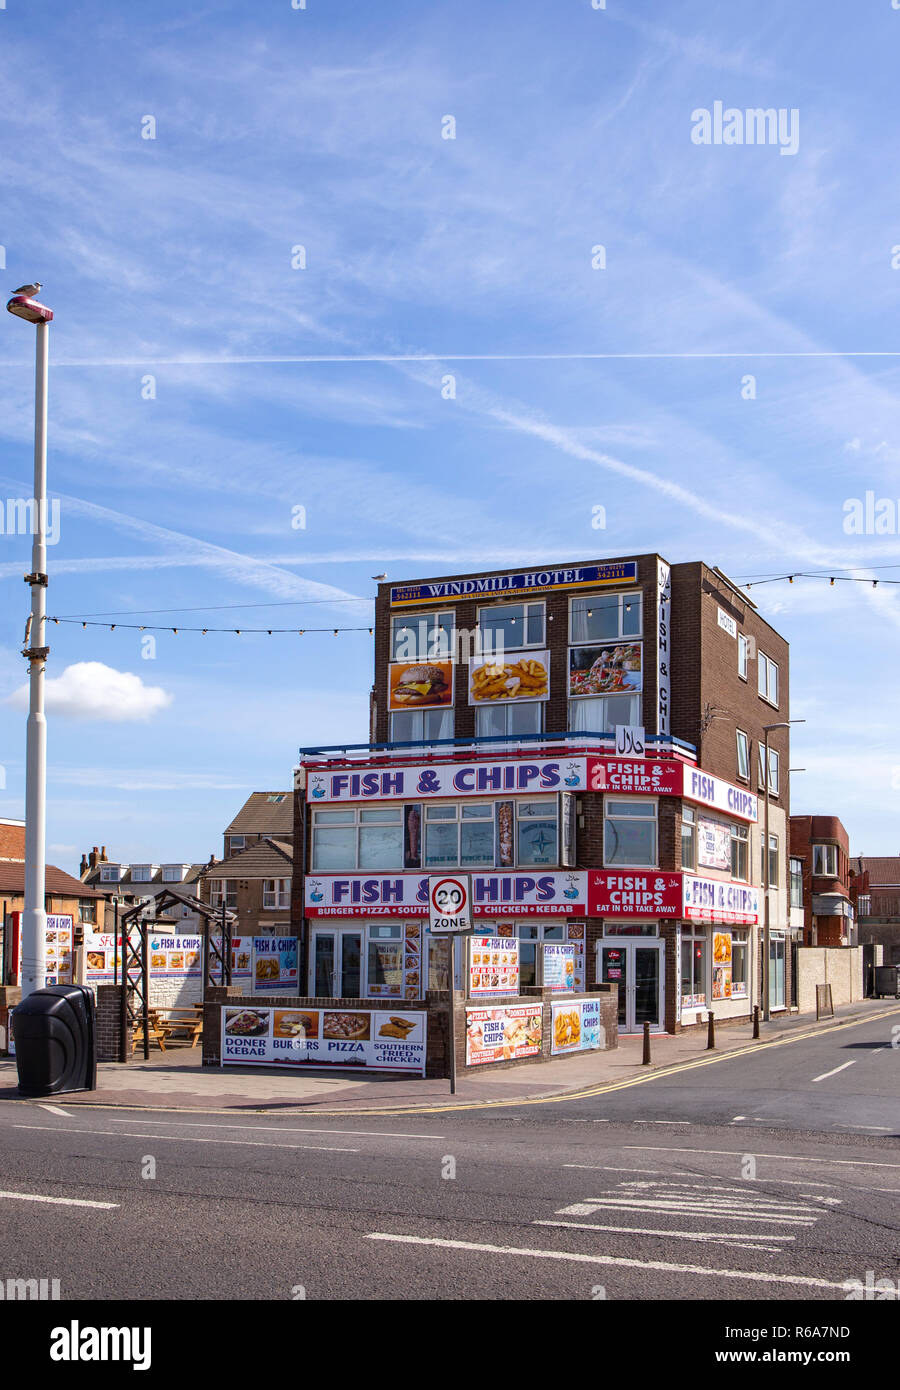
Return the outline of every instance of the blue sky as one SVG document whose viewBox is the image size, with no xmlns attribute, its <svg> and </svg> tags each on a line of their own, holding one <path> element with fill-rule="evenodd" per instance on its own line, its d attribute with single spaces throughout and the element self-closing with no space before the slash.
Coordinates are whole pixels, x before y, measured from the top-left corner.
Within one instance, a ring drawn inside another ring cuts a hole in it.
<svg viewBox="0 0 900 1390">
<path fill-rule="evenodd" d="M 672 561 L 702 559 L 737 577 L 837 569 L 883 580 L 879 585 L 803 580 L 751 590 L 763 613 L 791 641 L 793 740 L 793 810 L 840 814 L 855 853 L 897 853 L 900 761 L 896 723 L 900 605 L 898 533 L 846 535 L 843 503 L 868 492 L 900 502 L 900 361 L 898 340 L 900 212 L 894 124 L 900 12 L 880 4 L 673 3 L 507 0 L 363 5 L 357 0 L 255 3 L 116 5 L 8 2 L 0 14 L 0 174 L 7 289 L 37 277 L 51 306 L 50 479 L 62 522 L 50 554 L 50 614 L 137 613 L 120 621 L 220 626 L 363 627 L 360 633 L 283 636 L 158 634 L 154 658 L 143 659 L 140 632 L 51 625 L 48 858 L 71 870 L 94 842 L 122 861 L 205 859 L 250 790 L 287 788 L 299 744 L 366 739 L 374 573 L 394 578 L 657 550 Z M 23 631 L 30 538 L 0 535 L 0 815 L 24 813 Z M 0 495 L 30 496 L 34 334 L 3 316 Z M 799 111 L 799 147 L 694 144 L 691 113 L 716 103 Z M 456 376 L 455 400 L 441 395 L 446 373 Z M 741 396 L 746 374 L 756 377 L 755 399 Z M 203 613 L 148 616 L 206 604 Z"/>
</svg>

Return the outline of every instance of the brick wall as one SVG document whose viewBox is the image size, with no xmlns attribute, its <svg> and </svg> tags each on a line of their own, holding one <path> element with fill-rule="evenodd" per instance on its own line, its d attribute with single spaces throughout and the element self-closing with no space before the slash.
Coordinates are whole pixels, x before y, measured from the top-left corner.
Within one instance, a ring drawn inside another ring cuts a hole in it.
<svg viewBox="0 0 900 1390">
<path fill-rule="evenodd" d="M 7 820 L 0 820 L 0 859 L 24 860 L 25 856 L 25 824 L 11 823 Z"/>
<path fill-rule="evenodd" d="M 121 1005 L 122 985 L 101 984 L 96 989 L 97 1002 L 96 1019 L 97 1041 L 97 1062 L 118 1062 L 120 1057 L 121 1021 Z M 130 1058 L 132 1046 L 132 1026 L 126 1019 L 126 1058 Z"/>
</svg>

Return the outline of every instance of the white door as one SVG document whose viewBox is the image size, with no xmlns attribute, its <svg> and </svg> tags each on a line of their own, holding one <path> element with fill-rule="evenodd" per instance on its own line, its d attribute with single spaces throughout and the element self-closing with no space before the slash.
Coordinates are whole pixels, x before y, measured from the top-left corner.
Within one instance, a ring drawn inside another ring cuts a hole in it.
<svg viewBox="0 0 900 1390">
<path fill-rule="evenodd" d="M 664 1032 L 664 942 L 657 940 L 636 940 L 620 937 L 602 939 L 598 944 L 599 962 L 598 978 L 604 982 L 616 983 L 618 987 L 618 1026 L 621 1033 L 642 1032 L 644 1023 L 649 1021 L 651 1032 Z"/>
</svg>

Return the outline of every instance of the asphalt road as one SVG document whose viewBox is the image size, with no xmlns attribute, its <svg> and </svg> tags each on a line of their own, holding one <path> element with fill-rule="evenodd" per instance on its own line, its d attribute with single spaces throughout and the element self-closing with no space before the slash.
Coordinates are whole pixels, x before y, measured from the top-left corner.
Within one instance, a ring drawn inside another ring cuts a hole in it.
<svg viewBox="0 0 900 1390">
<path fill-rule="evenodd" d="M 0 1104 L 0 1278 L 59 1278 L 62 1298 L 321 1300 L 437 1299 L 650 1300 L 845 1300 L 847 1280 L 890 1279 L 900 1288 L 900 1048 L 891 1047 L 893 1017 L 664 1076 L 601 1096 L 490 1108 L 360 1117 L 159 1114 L 30 1102 Z"/>
</svg>

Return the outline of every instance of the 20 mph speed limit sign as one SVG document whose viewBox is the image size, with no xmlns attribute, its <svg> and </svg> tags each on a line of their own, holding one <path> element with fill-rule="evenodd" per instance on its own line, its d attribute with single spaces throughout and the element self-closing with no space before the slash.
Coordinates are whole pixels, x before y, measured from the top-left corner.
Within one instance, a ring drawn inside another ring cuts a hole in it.
<svg viewBox="0 0 900 1390">
<path fill-rule="evenodd" d="M 430 930 L 432 934 L 449 934 L 470 932 L 473 928 L 471 900 L 471 876 L 466 874 L 429 877 Z"/>
</svg>

